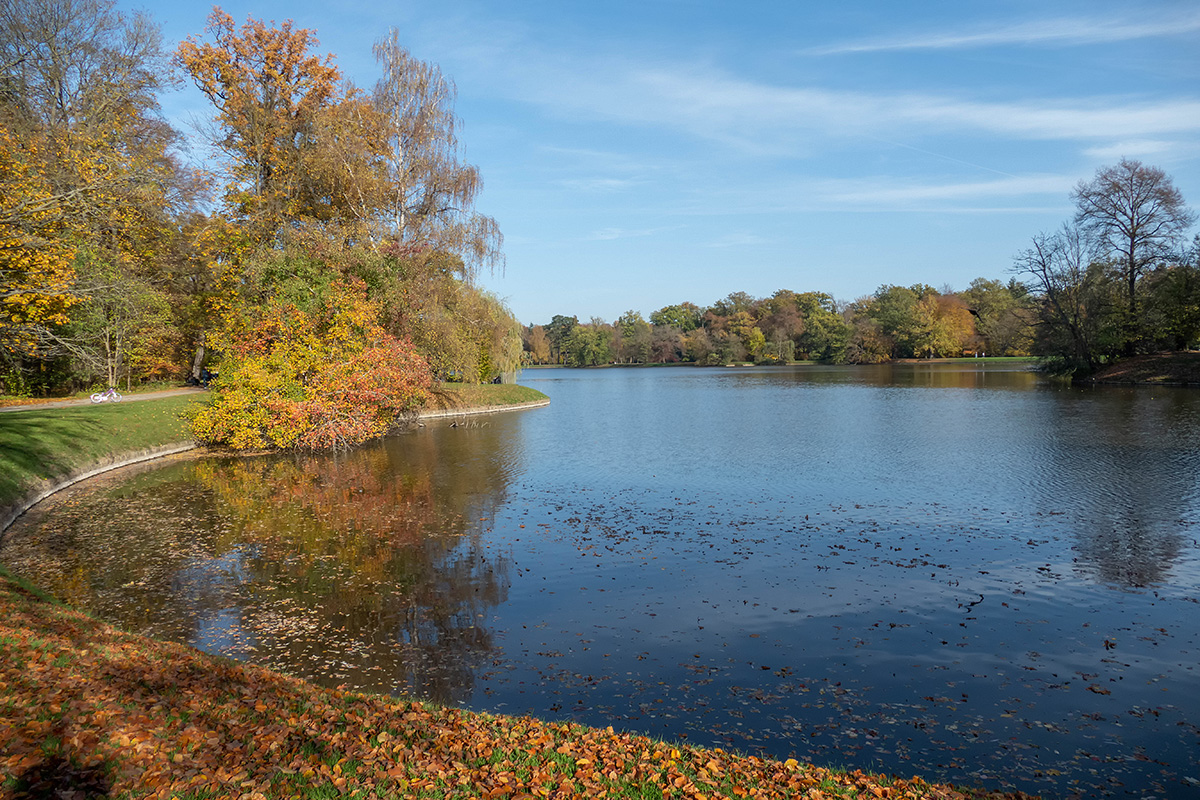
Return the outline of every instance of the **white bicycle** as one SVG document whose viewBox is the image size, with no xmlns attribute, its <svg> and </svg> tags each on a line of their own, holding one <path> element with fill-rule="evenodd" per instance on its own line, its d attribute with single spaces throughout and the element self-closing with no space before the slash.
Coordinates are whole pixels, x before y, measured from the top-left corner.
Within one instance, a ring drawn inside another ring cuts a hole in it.
<svg viewBox="0 0 1200 800">
<path fill-rule="evenodd" d="M 94 393 L 90 396 L 92 403 L 102 403 L 108 401 L 116 403 L 121 401 L 122 397 L 115 388 L 109 387 L 106 391 Z"/>
</svg>

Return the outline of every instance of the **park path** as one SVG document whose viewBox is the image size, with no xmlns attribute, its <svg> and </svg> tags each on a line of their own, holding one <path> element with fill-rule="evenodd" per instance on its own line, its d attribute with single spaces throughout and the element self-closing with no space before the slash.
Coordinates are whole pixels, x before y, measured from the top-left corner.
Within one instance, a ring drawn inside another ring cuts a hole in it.
<svg viewBox="0 0 1200 800">
<path fill-rule="evenodd" d="M 122 403 L 160 399 L 180 395 L 205 393 L 207 389 L 196 387 L 179 387 L 181 388 L 142 393 L 122 395 Z M 39 409 L 93 405 L 87 397 L 0 407 L 0 413 Z"/>
</svg>

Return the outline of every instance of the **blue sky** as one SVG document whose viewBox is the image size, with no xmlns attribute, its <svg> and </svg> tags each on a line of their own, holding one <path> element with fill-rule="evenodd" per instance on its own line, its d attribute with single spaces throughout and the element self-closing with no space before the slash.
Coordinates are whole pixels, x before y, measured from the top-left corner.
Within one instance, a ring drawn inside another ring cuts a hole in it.
<svg viewBox="0 0 1200 800">
<path fill-rule="evenodd" d="M 1164 168 L 1193 207 L 1200 208 L 1200 5 L 1193 0 L 1153 2 L 791 2 L 692 0 L 377 2 L 230 2 L 221 6 L 240 23 L 249 16 L 315 29 L 321 46 L 356 85 L 372 86 L 377 76 L 370 45 L 394 26 L 414 56 L 437 64 L 457 85 L 464 159 L 479 166 L 485 185 L 476 207 L 497 220 L 505 236 L 506 270 L 482 279 L 526 323 L 547 322 L 555 313 L 612 320 L 630 308 L 644 313 L 684 300 L 706 306 L 736 290 L 764 297 L 781 288 L 824 291 L 848 302 L 887 284 L 964 288 L 976 277 L 1008 279 L 1013 256 L 1039 231 L 1051 231 L 1071 216 L 1070 188 L 1124 156 Z M 123 8 L 149 10 L 172 45 L 189 35 L 202 35 L 211 4 L 186 0 L 138 5 L 119 0 Z M 185 91 L 164 98 L 164 110 L 179 125 L 211 116 L 198 93 Z"/>
</svg>

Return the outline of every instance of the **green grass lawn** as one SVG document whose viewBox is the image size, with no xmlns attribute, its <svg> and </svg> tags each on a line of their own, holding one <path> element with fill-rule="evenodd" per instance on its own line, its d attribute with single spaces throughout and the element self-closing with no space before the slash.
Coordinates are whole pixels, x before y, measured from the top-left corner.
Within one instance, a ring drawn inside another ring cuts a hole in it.
<svg viewBox="0 0 1200 800">
<path fill-rule="evenodd" d="M 467 384 L 445 383 L 438 388 L 429 407 L 433 409 L 447 409 L 514 405 L 548 399 L 546 395 L 532 388 L 514 384 Z"/>
<path fill-rule="evenodd" d="M 133 452 L 177 442 L 189 441 L 191 437 L 181 413 L 199 400 L 194 395 L 139 402 L 63 408 L 38 409 L 0 414 L 0 507 L 6 507 L 20 500 L 39 480 L 60 478 L 114 454 Z"/>
</svg>

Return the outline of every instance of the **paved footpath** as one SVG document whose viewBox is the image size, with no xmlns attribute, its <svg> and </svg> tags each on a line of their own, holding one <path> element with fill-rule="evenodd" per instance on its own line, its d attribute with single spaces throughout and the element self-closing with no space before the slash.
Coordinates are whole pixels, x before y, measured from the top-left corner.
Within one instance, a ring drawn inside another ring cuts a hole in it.
<svg viewBox="0 0 1200 800">
<path fill-rule="evenodd" d="M 40 409 L 92 405 L 90 399 L 88 397 L 0 407 L 0 413 Z M 206 393 L 207 389 L 196 387 L 181 387 L 181 388 L 151 392 L 122 395 L 122 403 L 159 399 L 181 395 Z"/>
</svg>

